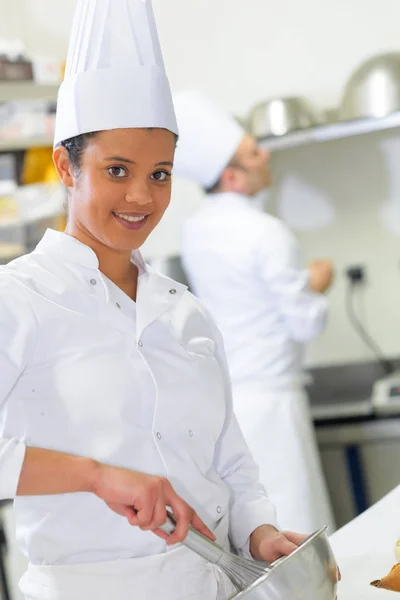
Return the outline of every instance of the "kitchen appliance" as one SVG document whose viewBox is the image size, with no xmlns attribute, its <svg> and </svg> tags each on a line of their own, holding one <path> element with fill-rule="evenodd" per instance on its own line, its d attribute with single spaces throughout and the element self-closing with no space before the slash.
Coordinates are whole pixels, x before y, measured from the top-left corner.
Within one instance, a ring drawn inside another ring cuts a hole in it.
<svg viewBox="0 0 400 600">
<path fill-rule="evenodd" d="M 374 409 L 377 414 L 389 414 L 400 413 L 400 369 L 376 381 L 373 386 L 372 393 L 372 402 Z"/>
<path fill-rule="evenodd" d="M 272 564 L 241 558 L 227 551 L 195 530 L 191 528 L 183 544 L 216 566 L 229 577 L 237 591 L 229 600 L 238 600 L 245 597 L 249 600 L 294 600 L 335 600 L 338 577 L 337 564 L 327 537 L 325 527 L 308 537 L 290 556 L 280 558 Z M 159 529 L 169 534 L 173 532 L 175 527 L 175 521 L 173 516 L 168 514 L 166 524 Z"/>
<path fill-rule="evenodd" d="M 306 99 L 301 97 L 284 97 L 280 98 L 274 98 L 257 104 L 251 111 L 249 115 L 249 125 L 250 133 L 259 140 L 267 138 L 285 135 L 293 131 L 310 128 L 322 124 L 323 119 Z"/>
<path fill-rule="evenodd" d="M 351 120 L 365 118 L 381 118 L 400 110 L 400 53 L 386 53 L 371 58 L 361 65 L 354 71 L 345 87 L 339 112 L 339 120 Z"/>
</svg>

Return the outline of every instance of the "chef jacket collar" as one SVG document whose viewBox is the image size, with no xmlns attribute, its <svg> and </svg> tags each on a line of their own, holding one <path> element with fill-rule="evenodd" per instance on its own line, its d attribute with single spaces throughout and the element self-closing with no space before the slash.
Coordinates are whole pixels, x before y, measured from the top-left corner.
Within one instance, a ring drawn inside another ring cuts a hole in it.
<svg viewBox="0 0 400 600">
<path fill-rule="evenodd" d="M 132 254 L 132 262 L 139 268 L 139 275 L 136 304 L 136 332 L 138 340 L 147 327 L 167 311 L 175 306 L 188 289 L 188 287 L 154 271 L 145 264 L 139 250 L 135 250 Z M 103 288 L 107 304 L 109 300 L 109 294 L 102 275 L 99 269 L 99 262 L 94 250 L 67 234 L 53 230 L 48 229 L 37 247 L 37 251 L 52 255 L 59 254 L 64 262 L 75 264 L 78 271 L 85 269 L 93 269 L 100 273 L 100 278 L 103 283 Z M 122 314 L 115 312 L 114 323 L 126 332 L 127 326 L 126 319 Z M 99 317 L 109 321 L 109 313 L 100 311 Z"/>
<path fill-rule="evenodd" d="M 54 252 L 58 252 L 68 259 L 70 262 L 77 263 L 82 267 L 99 270 L 99 261 L 97 255 L 92 249 L 75 238 L 63 232 L 47 229 L 46 233 L 37 246 L 37 250 L 45 252 L 49 251 Z M 133 250 L 131 261 L 139 268 L 139 275 L 147 271 L 147 267 L 143 259 L 139 250 Z"/>
</svg>

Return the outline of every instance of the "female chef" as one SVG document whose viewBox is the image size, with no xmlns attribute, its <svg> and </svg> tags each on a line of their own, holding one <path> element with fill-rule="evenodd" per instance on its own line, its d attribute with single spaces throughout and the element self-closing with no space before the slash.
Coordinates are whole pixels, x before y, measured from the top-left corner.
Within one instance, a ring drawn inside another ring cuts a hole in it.
<svg viewBox="0 0 400 600">
<path fill-rule="evenodd" d="M 229 585 L 207 563 L 176 542 L 184 540 L 189 524 L 226 546 L 229 540 L 236 549 L 270 561 L 293 550 L 301 537 L 276 531 L 275 511 L 258 480 L 258 471 L 233 416 L 228 379 L 219 335 L 205 311 L 183 286 L 151 271 L 144 263 L 138 249 L 159 222 L 169 203 L 177 127 L 150 4 L 145 0 L 79 0 L 74 23 L 65 78 L 59 92 L 54 159 L 60 179 L 68 191 L 68 223 L 65 233 L 49 230 L 34 251 L 0 269 L 0 498 L 14 498 L 18 540 L 31 565 L 19 584 L 27 600 L 140 600 L 158 598 L 177 600 L 211 600 L 229 595 Z M 166 521 L 166 506 L 171 507 L 178 520 L 175 533 L 168 537 L 156 529 Z"/>
</svg>

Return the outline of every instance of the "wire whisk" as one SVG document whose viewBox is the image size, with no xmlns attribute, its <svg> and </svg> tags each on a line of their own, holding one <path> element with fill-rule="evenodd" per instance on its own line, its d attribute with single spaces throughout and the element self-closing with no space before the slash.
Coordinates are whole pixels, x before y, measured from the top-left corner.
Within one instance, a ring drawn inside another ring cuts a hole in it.
<svg viewBox="0 0 400 600">
<path fill-rule="evenodd" d="M 272 566 L 265 562 L 260 562 L 249 559 L 242 558 L 226 550 L 194 529 L 190 528 L 187 536 L 183 542 L 184 545 L 221 570 L 230 580 L 238 592 L 246 589 L 261 577 L 271 570 Z M 176 521 L 173 515 L 168 512 L 166 523 L 160 528 L 164 533 L 171 534 L 175 530 Z"/>
</svg>

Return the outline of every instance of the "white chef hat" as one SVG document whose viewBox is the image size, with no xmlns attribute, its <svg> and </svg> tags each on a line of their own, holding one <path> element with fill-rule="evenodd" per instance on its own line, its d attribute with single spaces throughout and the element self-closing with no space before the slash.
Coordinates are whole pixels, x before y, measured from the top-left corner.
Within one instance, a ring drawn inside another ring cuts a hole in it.
<svg viewBox="0 0 400 600">
<path fill-rule="evenodd" d="M 177 134 L 177 127 L 169 84 L 165 71 L 151 4 L 151 0 L 78 0 L 70 40 L 65 76 L 59 91 L 54 145 L 68 138 L 88 132 L 121 128 L 165 128 Z"/>
<path fill-rule="evenodd" d="M 244 135 L 244 131 L 234 118 L 226 113 L 201 92 L 193 90 L 186 90 L 174 94 L 174 104 L 179 130 L 179 136 L 174 163 L 174 171 L 176 175 L 184 177 L 199 184 L 206 189 L 211 187 L 216 183 L 237 149 Z"/>
</svg>

